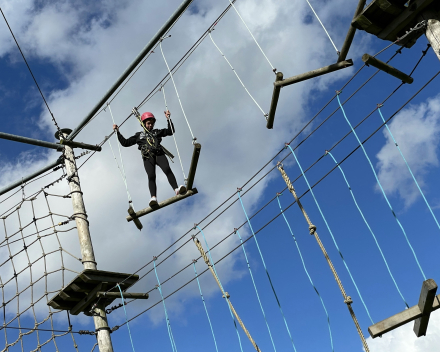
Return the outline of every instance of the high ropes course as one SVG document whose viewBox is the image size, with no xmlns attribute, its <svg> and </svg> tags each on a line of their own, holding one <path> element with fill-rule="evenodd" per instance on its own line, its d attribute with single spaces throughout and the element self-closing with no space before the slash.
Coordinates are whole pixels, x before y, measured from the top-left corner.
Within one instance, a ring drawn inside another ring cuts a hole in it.
<svg viewBox="0 0 440 352">
<path fill-rule="evenodd" d="M 152 338 L 160 350 L 247 351 L 310 351 L 308 338 L 324 341 L 328 351 L 358 350 L 373 351 L 368 342 L 410 322 L 417 338 L 428 334 L 430 314 L 440 307 L 440 298 L 427 257 L 436 254 L 440 226 L 434 205 L 405 152 L 405 140 L 394 132 L 392 122 L 437 83 L 440 72 L 430 66 L 428 78 L 417 70 L 431 51 L 438 55 L 440 28 L 439 21 L 440 5 L 430 0 L 385 2 L 359 0 L 343 46 L 339 50 L 321 18 L 315 1 L 304 0 L 336 53 L 334 64 L 288 78 L 276 68 L 241 12 L 236 0 L 228 0 L 224 10 L 173 67 L 167 59 L 173 39 L 172 30 L 193 1 L 185 0 L 105 95 L 75 129 L 60 128 L 4 13 L 0 8 L 6 24 L 38 89 L 55 127 L 58 144 L 0 132 L 0 138 L 57 150 L 61 155 L 56 161 L 0 190 L 0 216 L 3 232 L 0 242 L 0 285 L 2 300 L 1 351 L 137 351 L 150 350 L 141 344 Z M 187 231 L 179 229 L 180 236 L 149 258 L 137 269 L 129 252 L 114 261 L 131 263 L 129 273 L 98 270 L 80 179 L 82 168 L 91 164 L 107 144 L 127 195 L 128 211 L 118 219 L 131 231 L 133 222 L 142 234 L 150 231 L 142 224 L 173 203 L 188 204 L 187 198 L 198 193 L 195 183 L 196 170 L 204 169 L 203 159 L 199 160 L 203 140 L 179 91 L 184 89 L 176 73 L 206 39 L 249 99 L 255 105 L 267 128 L 266 133 L 274 133 L 274 118 L 283 87 L 353 66 L 353 61 L 346 58 L 357 29 L 391 42 L 374 55 L 364 54 L 363 61 L 321 108 L 309 107 L 308 113 L 316 111 L 289 141 L 279 141 L 274 155 L 251 176 L 244 167 L 240 171 L 248 178 L 241 186 L 226 190 L 231 195 L 209 212 L 200 206 L 197 218 L 188 219 Z M 134 122 L 141 125 L 139 148 L 145 158 L 143 144 L 160 150 L 171 160 L 177 158 L 185 184 L 176 189 L 176 195 L 159 203 L 152 197 L 147 207 L 135 208 L 121 148 L 123 125 Z M 274 75 L 272 100 L 268 109 L 257 98 L 256 91 L 216 39 L 220 23 L 230 10 L 235 14 L 256 47 L 265 68 Z M 381 135 L 391 143 L 421 201 L 417 204 L 425 213 L 422 221 L 404 211 L 387 190 L 374 160 L 378 148 L 371 143 Z M 136 107 L 126 107 L 127 115 L 122 118 L 113 113 L 112 104 L 152 54 L 160 55 L 166 74 Z M 168 119 L 168 136 L 173 136 L 174 148 L 172 152 L 161 146 L 156 130 L 147 128 L 150 117 L 140 113 L 154 97 L 162 100 L 166 118 L 171 95 L 176 98 L 181 111 L 172 113 L 189 128 L 186 142 Z M 95 146 L 73 140 L 99 116 L 116 127 Z M 176 304 L 194 306 L 187 319 L 197 319 L 197 328 L 180 323 L 176 312 Z M 164 324 L 147 327 L 146 314 L 163 317 Z M 410 49 L 425 32 L 429 44 L 422 50 Z M 390 65 L 404 56 L 407 74 Z M 182 148 L 182 142 L 192 146 L 191 164 L 185 164 L 187 148 Z M 232 219 L 242 219 L 225 232 Z M 380 76 L 388 78 L 385 85 L 377 81 Z M 75 154 L 75 147 L 85 150 Z"/>
</svg>

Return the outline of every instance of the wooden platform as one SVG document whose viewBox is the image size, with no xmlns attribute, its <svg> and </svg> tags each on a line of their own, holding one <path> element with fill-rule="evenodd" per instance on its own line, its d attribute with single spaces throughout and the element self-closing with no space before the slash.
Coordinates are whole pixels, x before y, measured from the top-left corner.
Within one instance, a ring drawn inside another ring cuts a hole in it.
<svg viewBox="0 0 440 352">
<path fill-rule="evenodd" d="M 352 22 L 353 27 L 367 32 L 376 36 L 381 39 L 393 42 L 403 35 L 418 23 L 418 15 L 429 6 L 435 2 L 434 0 L 418 0 L 412 1 L 409 7 L 405 6 L 408 0 L 373 0 Z M 425 31 L 416 31 L 397 44 L 408 48 L 414 45 L 417 40 Z"/>
<path fill-rule="evenodd" d="M 119 283 L 122 291 L 124 292 L 136 282 L 137 282 L 140 276 L 131 274 L 103 271 L 90 269 L 86 269 L 80 273 L 77 277 L 64 288 L 47 303 L 52 308 L 60 310 L 67 310 L 73 315 L 77 315 L 82 312 L 86 315 L 90 315 L 91 306 L 97 301 L 97 292 L 106 291 Z M 100 303 L 103 303 L 105 307 L 111 304 L 117 297 L 101 297 Z M 117 287 L 110 291 L 120 293 Z"/>
</svg>

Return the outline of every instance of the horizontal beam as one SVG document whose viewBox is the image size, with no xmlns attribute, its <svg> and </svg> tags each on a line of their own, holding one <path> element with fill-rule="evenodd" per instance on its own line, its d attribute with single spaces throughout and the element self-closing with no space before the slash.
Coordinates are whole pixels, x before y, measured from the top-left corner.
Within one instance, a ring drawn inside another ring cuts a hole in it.
<svg viewBox="0 0 440 352">
<path fill-rule="evenodd" d="M 353 62 L 351 59 L 343 61 L 327 66 L 323 67 L 319 69 L 311 71 L 279 81 L 274 83 L 274 86 L 278 86 L 282 87 L 297 83 L 316 77 L 348 67 L 353 66 Z"/>
<path fill-rule="evenodd" d="M 403 82 L 405 83 L 412 84 L 414 80 L 413 78 L 399 70 L 384 62 L 368 54 L 365 54 L 362 56 L 362 60 L 367 66 L 370 65 L 390 75 L 399 79 Z"/>
<path fill-rule="evenodd" d="M 155 45 L 165 34 L 168 30 L 177 20 L 188 7 L 193 0 L 184 0 L 181 4 L 166 22 L 153 37 L 149 42 L 111 87 L 88 114 L 80 123 L 68 137 L 71 141 L 94 116 L 99 110 L 108 100 L 118 88 L 138 65 L 144 58 L 148 54 L 149 54 Z"/>
<path fill-rule="evenodd" d="M 421 293 L 419 299 L 418 306 L 423 315 L 419 318 L 415 320 L 414 326 L 413 330 L 417 337 L 425 336 L 428 326 L 432 306 L 436 297 L 436 293 L 438 287 L 436 283 L 433 279 L 428 279 L 423 282 Z"/>
<path fill-rule="evenodd" d="M 369 327 L 368 330 L 372 338 L 379 337 L 388 332 L 396 328 L 423 316 L 423 314 L 418 305 L 414 306 Z M 440 308 L 440 295 L 437 295 L 434 300 L 432 307 L 431 312 L 436 310 Z"/>
<path fill-rule="evenodd" d="M 124 292 L 123 291 L 122 296 L 125 299 L 148 299 L 150 294 L 146 293 L 132 293 Z M 96 296 L 99 297 L 119 298 L 121 298 L 121 294 L 120 292 L 97 292 Z"/>
<path fill-rule="evenodd" d="M 159 203 L 158 205 L 153 208 L 149 207 L 136 212 L 136 217 L 138 218 L 144 216 L 161 208 L 165 207 L 185 198 L 186 198 L 198 193 L 197 189 L 196 188 L 188 190 L 184 195 L 177 195 Z M 133 221 L 133 217 L 131 216 L 127 216 L 126 218 L 127 222 Z"/>
<path fill-rule="evenodd" d="M 2 132 L 0 132 L 0 138 L 17 142 L 39 146 L 51 149 L 54 149 L 58 151 L 62 151 L 64 147 L 59 144 L 50 142 L 43 141 L 31 138 L 15 135 Z"/>
<path fill-rule="evenodd" d="M 199 158 L 201 150 L 201 144 L 195 142 L 192 158 L 188 175 L 187 184 L 187 189 L 192 189 Z"/>
<path fill-rule="evenodd" d="M 270 109 L 268 114 L 267 123 L 266 125 L 267 129 L 272 129 L 273 127 L 276 110 L 279 98 L 280 92 L 281 87 L 279 86 L 274 85 L 274 87 Z M 276 76 L 275 83 L 283 80 L 283 73 L 281 72 L 277 72 Z"/>
<path fill-rule="evenodd" d="M 92 145 L 79 142 L 72 141 L 63 139 L 59 141 L 61 145 L 65 145 L 69 146 L 73 148 L 78 148 L 95 151 L 100 151 L 102 150 L 101 146 L 97 145 Z"/>
<path fill-rule="evenodd" d="M 0 196 L 17 187 L 29 181 L 54 168 L 59 165 L 64 163 L 63 159 L 60 158 L 56 161 L 37 171 L 7 186 L 0 190 Z"/>
</svg>

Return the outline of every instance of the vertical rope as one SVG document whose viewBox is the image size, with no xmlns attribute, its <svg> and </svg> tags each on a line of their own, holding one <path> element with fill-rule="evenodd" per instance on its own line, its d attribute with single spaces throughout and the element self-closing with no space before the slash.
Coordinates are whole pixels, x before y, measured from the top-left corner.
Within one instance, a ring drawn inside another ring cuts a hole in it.
<svg viewBox="0 0 440 352">
<path fill-rule="evenodd" d="M 428 208 L 431 214 L 439 229 L 440 229 L 440 225 L 434 213 L 425 196 L 410 167 L 400 148 L 391 131 L 389 127 L 384 118 L 380 108 L 382 107 L 381 103 L 379 106 L 378 104 L 378 111 L 392 139 L 407 167 L 418 189 Z"/>
<path fill-rule="evenodd" d="M 111 143 L 110 138 L 109 140 L 109 144 L 115 161 L 122 177 L 126 190 L 129 203 L 132 203 L 132 199 L 130 194 L 129 191 L 127 182 L 126 177 L 121 150 L 119 143 L 117 143 L 121 162 L 121 168 L 120 168 Z M 112 120 L 113 124 L 116 124 L 111 109 L 110 104 L 107 104 Z"/>
<path fill-rule="evenodd" d="M 175 145 L 178 155 L 179 160 L 181 167 L 184 179 L 185 180 L 187 179 L 185 174 L 184 169 L 181 158 L 180 154 L 176 140 L 175 135 L 175 131 L 173 127 L 174 126 L 171 126 L 173 134 L 172 133 Z M 165 107 L 167 111 L 169 110 L 168 107 L 165 93 L 164 86 L 162 86 L 161 89 L 162 90 L 165 104 Z"/>
<path fill-rule="evenodd" d="M 201 286 L 199 281 L 195 263 L 197 262 L 194 259 L 193 261 L 193 266 L 199 290 L 204 307 L 207 317 L 210 327 L 214 342 L 216 351 L 218 352 L 218 349 L 214 332 L 212 325 L 207 308 L 202 291 Z"/>
<path fill-rule="evenodd" d="M 232 70 L 243 87 L 247 93 L 259 109 L 262 113 L 267 120 L 268 114 L 264 112 L 264 111 L 255 99 L 248 90 L 233 67 L 229 61 L 217 45 L 213 39 L 211 33 L 212 30 L 209 31 L 209 36 L 212 42 L 217 49 L 226 61 Z"/>
<path fill-rule="evenodd" d="M 121 298 L 124 310 L 126 321 L 127 326 L 131 343 L 131 344 L 133 351 L 134 352 L 136 352 L 135 351 L 132 339 L 131 332 L 129 326 L 127 315 L 126 309 L 125 306 L 124 298 L 122 292 L 122 291 L 119 284 L 117 284 L 117 286 L 120 292 L 121 296 Z"/>
<path fill-rule="evenodd" d="M 363 305 L 372 324 L 374 324 L 368 309 L 365 303 L 358 287 L 345 260 L 328 223 L 321 209 L 312 189 L 297 157 L 290 145 L 286 145 L 291 151 L 299 167 L 302 174 L 316 205 L 323 220 L 330 234 L 336 248 L 337 249 L 346 269 L 357 292 Z"/>
<path fill-rule="evenodd" d="M 296 348 L 289 328 L 280 303 L 271 279 L 265 262 L 255 234 L 244 206 L 241 197 L 240 192 L 240 188 L 237 193 L 238 193 L 239 199 L 243 210 L 252 233 L 261 259 L 272 290 L 276 300 L 285 325 L 293 347 L 294 351 L 296 351 Z"/>
<path fill-rule="evenodd" d="M 333 41 L 330 35 L 326 29 L 324 25 L 315 11 L 313 7 L 309 1 L 310 0 L 306 0 L 309 6 L 317 19 L 321 25 L 323 29 L 328 37 L 330 41 L 339 56 L 339 52 L 340 53 Z"/>
<path fill-rule="evenodd" d="M 205 263 L 209 266 L 217 283 L 228 306 L 236 331 L 238 339 L 241 352 L 243 351 L 241 340 L 236 322 L 231 306 L 232 306 L 229 300 L 229 295 L 224 289 L 222 285 L 218 275 L 216 271 L 214 262 L 210 253 L 210 249 L 203 231 L 198 225 L 195 225 L 195 228 L 199 229 L 201 233 L 208 251 L 209 259 L 206 255 L 203 250 L 199 241 L 194 237 L 194 241 L 202 255 L 205 254 L 204 259 Z M 242 327 L 243 329 L 243 324 Z"/>
<path fill-rule="evenodd" d="M 256 44 L 265 58 L 269 64 L 272 70 L 272 71 L 276 73 L 276 69 L 271 63 L 267 56 L 259 44 L 251 31 L 242 17 L 238 11 L 234 4 L 235 0 L 231 1 L 232 0 L 229 0 L 230 3 L 241 20 L 250 34 Z"/>
<path fill-rule="evenodd" d="M 281 174 L 289 190 L 292 194 L 294 196 L 295 200 L 304 216 L 308 224 L 309 230 L 310 235 L 314 236 L 332 272 L 344 299 L 344 303 L 346 304 L 362 342 L 365 352 L 369 352 L 369 348 L 365 338 L 357 320 L 357 318 L 351 306 L 353 302 L 350 296 L 347 295 L 341 281 L 333 264 L 324 246 L 321 241 L 317 232 L 317 227 L 312 223 L 303 206 L 292 184 L 281 163 L 277 163 L 277 167 Z"/>
<path fill-rule="evenodd" d="M 170 321 L 168 316 L 164 298 L 162 293 L 160 281 L 158 277 L 158 276 L 155 263 L 156 259 L 154 256 L 153 262 L 155 275 L 157 279 L 158 284 L 157 287 L 161 297 L 164 309 L 166 320 L 168 333 L 171 345 L 173 352 L 177 352 L 177 348 L 174 339 L 172 332 Z"/>
<path fill-rule="evenodd" d="M 332 352 L 334 352 L 334 348 L 333 343 L 331 328 L 329 315 L 326 308 L 323 300 L 319 292 L 314 284 L 308 271 L 305 264 L 299 245 L 288 221 L 285 215 L 280 202 L 279 198 L 280 194 L 277 193 L 277 199 L 280 209 L 282 215 L 288 227 L 294 241 L 300 257 L 304 270 L 313 288 L 317 294 L 320 300 L 326 315 L 327 319 L 328 327 L 329 331 L 330 341 Z"/>
<path fill-rule="evenodd" d="M 245 248 L 243 242 L 242 238 L 239 233 L 238 229 L 236 229 L 235 232 L 240 240 L 242 249 L 244 254 L 245 258 L 249 271 L 250 275 L 255 291 L 261 310 L 267 327 L 268 331 L 273 347 L 274 351 L 276 352 L 276 348 L 273 339 L 270 329 L 260 298 L 256 285 L 250 265 Z"/>
<path fill-rule="evenodd" d="M 161 38 L 160 42 L 159 43 L 160 48 L 164 61 L 166 65 L 173 84 L 181 109 L 189 129 L 192 137 L 192 140 L 195 141 L 196 139 L 194 136 L 186 115 L 180 98 L 174 79 L 164 54 L 163 52 L 162 45 L 161 45 L 164 38 Z"/>
<path fill-rule="evenodd" d="M 380 182 L 376 172 L 372 163 L 363 145 L 358 136 L 347 117 L 344 109 L 340 101 L 339 95 L 342 92 L 338 91 L 337 94 L 337 99 L 344 117 L 350 128 L 353 134 L 356 138 L 371 168 L 377 182 L 378 186 L 379 186 L 384 197 L 392 213 L 404 236 L 408 245 L 412 252 L 415 260 L 425 281 L 426 277 L 423 271 L 416 254 L 410 242 L 404 229 L 392 207 Z"/>
<path fill-rule="evenodd" d="M 358 204 L 351 187 L 348 181 L 342 168 L 338 163 L 330 151 L 326 151 L 326 154 L 331 156 L 331 157 L 341 172 L 355 204 L 363 220 L 370 232 L 382 257 L 389 273 L 398 292 L 407 308 L 409 308 L 409 306 L 400 290 L 394 277 L 389 266 L 380 246 L 376 237 L 374 233 L 364 215 Z"/>
</svg>

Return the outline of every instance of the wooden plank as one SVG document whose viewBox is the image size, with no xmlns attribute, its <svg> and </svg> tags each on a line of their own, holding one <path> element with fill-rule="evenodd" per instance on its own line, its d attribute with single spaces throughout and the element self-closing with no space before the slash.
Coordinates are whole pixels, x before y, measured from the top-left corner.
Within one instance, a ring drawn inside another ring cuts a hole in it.
<svg viewBox="0 0 440 352">
<path fill-rule="evenodd" d="M 187 183 L 187 187 L 188 189 L 192 189 L 196 172 L 198 162 L 201 150 L 201 144 L 197 143 L 194 143 L 194 148 L 192 157 L 190 167 L 188 174 Z"/>
<path fill-rule="evenodd" d="M 64 301 L 70 301 L 77 302 L 81 300 L 84 296 L 84 294 L 81 294 L 75 293 L 75 291 L 66 292 L 66 290 L 63 290 L 59 292 L 58 296 Z"/>
<path fill-rule="evenodd" d="M 102 283 L 99 283 L 88 295 L 79 302 L 71 309 L 70 308 L 70 313 L 73 315 L 77 315 L 83 311 L 87 306 L 91 304 L 92 301 L 96 299 L 96 293 L 102 290 Z"/>
<path fill-rule="evenodd" d="M 138 229 L 141 230 L 142 230 L 143 226 L 139 219 L 137 219 L 136 214 L 133 208 L 130 203 L 130 205 L 128 211 L 129 215 L 133 218 L 133 221 Z"/>
<path fill-rule="evenodd" d="M 70 287 L 73 291 L 77 292 L 86 293 L 90 292 L 94 287 L 94 285 L 88 285 L 84 283 L 82 283 L 80 287 L 77 283 L 72 283 L 67 286 L 68 287 Z"/>
<path fill-rule="evenodd" d="M 422 313 L 418 305 L 416 305 L 395 315 L 373 325 L 368 328 L 368 330 L 372 338 L 379 337 L 388 332 L 396 328 L 414 320 L 422 316 Z M 440 295 L 437 295 L 432 306 L 431 312 L 436 310 L 440 308 Z"/>
<path fill-rule="evenodd" d="M 128 275 L 120 276 L 114 275 L 114 276 L 89 273 L 83 273 L 82 275 L 81 273 L 81 278 L 84 282 L 91 283 L 97 283 L 104 282 L 111 283 L 115 284 L 124 281 L 121 285 L 128 286 L 130 286 L 136 282 L 139 279 L 134 277 L 128 278 L 127 279 Z"/>
<path fill-rule="evenodd" d="M 412 84 L 414 80 L 413 78 L 407 75 L 399 70 L 384 62 L 368 54 L 364 54 L 362 57 L 363 63 L 364 61 L 366 65 L 370 65 L 379 69 L 399 79 L 403 82 L 405 83 Z"/>
<path fill-rule="evenodd" d="M 188 190 L 186 194 L 184 195 L 177 195 L 159 203 L 158 205 L 153 208 L 149 207 L 136 212 L 136 215 L 138 218 L 146 215 L 157 210 L 172 204 L 183 199 L 191 196 L 198 193 L 197 189 L 193 187 L 193 189 Z M 127 222 L 133 221 L 133 219 L 130 215 L 126 217 Z"/>
<path fill-rule="evenodd" d="M 397 40 L 399 33 L 409 30 L 412 23 L 422 11 L 435 0 L 417 0 L 409 7 L 408 7 L 381 31 L 378 35 L 379 38 L 386 40 L 393 41 Z"/>
<path fill-rule="evenodd" d="M 415 321 L 413 330 L 417 337 L 424 336 L 426 335 L 426 333 L 432 308 L 438 287 L 434 280 L 430 279 L 424 281 L 419 299 L 418 306 L 422 314 L 422 316 Z"/>
</svg>

